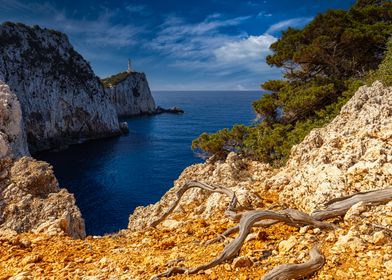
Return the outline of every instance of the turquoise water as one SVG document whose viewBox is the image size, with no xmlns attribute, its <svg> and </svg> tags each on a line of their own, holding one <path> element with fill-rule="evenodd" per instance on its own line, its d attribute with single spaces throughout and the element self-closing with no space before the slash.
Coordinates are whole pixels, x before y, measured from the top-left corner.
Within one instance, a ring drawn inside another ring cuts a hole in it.
<svg viewBox="0 0 392 280">
<path fill-rule="evenodd" d="M 251 124 L 255 117 L 254 113 L 251 108 L 251 102 L 261 97 L 262 92 L 221 92 L 153 92 L 157 104 L 163 107 L 178 106 L 185 110 L 185 114 L 179 115 L 166 114 L 154 116 L 145 116 L 125 119 L 128 123 L 130 131 L 128 135 L 110 139 L 97 140 L 74 146 L 62 151 L 41 153 L 36 157 L 51 163 L 61 186 L 66 188 L 75 195 L 79 207 L 85 220 L 87 233 L 96 235 L 110 233 L 127 227 L 129 214 L 138 206 L 154 203 L 172 186 L 174 181 L 186 166 L 203 161 L 191 151 L 191 141 L 203 132 L 214 132 L 237 123 L 246 124 Z"/>
</svg>

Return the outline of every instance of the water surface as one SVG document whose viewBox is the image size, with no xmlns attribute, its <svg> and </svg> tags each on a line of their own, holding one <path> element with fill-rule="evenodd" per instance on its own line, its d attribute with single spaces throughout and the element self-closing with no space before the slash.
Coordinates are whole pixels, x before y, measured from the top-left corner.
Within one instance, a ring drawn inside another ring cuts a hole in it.
<svg viewBox="0 0 392 280">
<path fill-rule="evenodd" d="M 163 107 L 179 106 L 185 110 L 185 114 L 179 115 L 166 114 L 155 116 L 144 116 L 126 119 L 130 129 L 130 134 L 116 138 L 99 140 L 73 146 L 60 152 L 48 152 L 40 153 L 37 157 L 51 163 L 61 186 L 66 188 L 75 195 L 76 199 L 86 223 L 87 233 L 96 235 L 110 233 L 127 227 L 129 214 L 138 206 L 154 203 L 169 189 L 185 167 L 194 163 L 202 162 L 201 158 L 196 157 L 191 149 L 191 141 L 203 132 L 214 132 L 237 123 L 250 124 L 255 117 L 250 104 L 261 96 L 261 92 L 225 92 L 153 92 L 157 104 Z"/>
</svg>

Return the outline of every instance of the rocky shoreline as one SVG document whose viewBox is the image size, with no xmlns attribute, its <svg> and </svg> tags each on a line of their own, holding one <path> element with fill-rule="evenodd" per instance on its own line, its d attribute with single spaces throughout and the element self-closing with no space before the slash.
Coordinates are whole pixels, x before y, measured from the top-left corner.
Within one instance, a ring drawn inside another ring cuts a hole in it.
<svg viewBox="0 0 392 280">
<path fill-rule="evenodd" d="M 181 198 L 180 205 L 156 227 L 150 227 L 176 200 L 178 190 L 189 180 L 202 182 L 214 186 L 221 186 L 235 193 L 242 211 L 253 209 L 281 210 L 287 208 L 299 209 L 307 213 L 322 208 L 327 201 L 360 192 L 388 188 L 392 185 L 392 88 L 375 81 L 372 86 L 361 87 L 333 121 L 325 127 L 313 130 L 301 143 L 292 149 L 290 158 L 285 166 L 277 168 L 231 153 L 224 162 L 212 158 L 201 164 L 195 164 L 185 169 L 172 188 L 156 204 L 137 208 L 129 218 L 128 228 L 107 236 L 86 237 L 83 219 L 72 194 L 60 187 L 49 164 L 29 158 L 28 142 L 32 151 L 57 146 L 57 137 L 65 138 L 64 143 L 73 142 L 76 136 L 86 138 L 121 133 L 116 110 L 105 93 L 103 87 L 86 62 L 75 53 L 64 36 L 49 30 L 4 23 L 0 29 L 0 33 L 7 38 L 13 32 L 17 32 L 23 46 L 14 50 L 8 42 L 0 45 L 6 62 L 0 65 L 0 87 L 0 246 L 1 250 L 0 275 L 6 279 L 63 278 L 82 279 L 148 279 L 173 267 L 191 268 L 202 265 L 216 258 L 226 245 L 233 241 L 234 235 L 229 235 L 221 242 L 210 242 L 236 224 L 224 215 L 229 201 L 225 195 L 197 189 L 188 190 Z M 343 217 L 328 220 L 335 226 L 333 230 L 307 226 L 293 226 L 277 223 L 269 227 L 257 227 L 248 235 L 240 252 L 232 261 L 206 269 L 195 275 L 175 275 L 170 279 L 232 279 L 234 275 L 239 279 L 258 279 L 277 265 L 287 263 L 303 263 L 308 260 L 308 251 L 317 243 L 325 258 L 325 265 L 309 279 L 392 279 L 392 201 L 377 205 L 360 202 L 351 207 Z M 48 83 L 50 66 L 39 67 L 32 63 L 23 68 L 24 61 L 15 59 L 15 51 L 22 58 L 31 37 L 41 40 L 42 47 L 62 46 L 63 54 L 76 56 L 76 66 L 89 82 L 86 88 L 81 84 L 71 88 L 72 77 L 59 75 L 52 83 Z M 182 109 L 174 108 L 158 112 L 182 113 Z M 19 75 L 11 76 L 8 69 L 14 69 Z M 62 101 L 53 105 L 52 100 L 62 97 Z M 154 113 L 155 105 L 144 113 Z M 21 83 L 20 78 L 30 76 L 25 82 Z M 128 92 L 128 85 L 121 90 Z"/>
</svg>

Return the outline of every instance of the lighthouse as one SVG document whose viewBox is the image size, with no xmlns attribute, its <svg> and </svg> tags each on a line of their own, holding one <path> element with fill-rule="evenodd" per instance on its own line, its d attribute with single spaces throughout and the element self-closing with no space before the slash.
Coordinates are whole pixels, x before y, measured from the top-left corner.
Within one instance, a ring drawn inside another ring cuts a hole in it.
<svg viewBox="0 0 392 280">
<path fill-rule="evenodd" d="M 131 59 L 128 59 L 128 68 L 127 72 L 130 73 L 134 72 L 133 71 L 131 63 Z"/>
</svg>

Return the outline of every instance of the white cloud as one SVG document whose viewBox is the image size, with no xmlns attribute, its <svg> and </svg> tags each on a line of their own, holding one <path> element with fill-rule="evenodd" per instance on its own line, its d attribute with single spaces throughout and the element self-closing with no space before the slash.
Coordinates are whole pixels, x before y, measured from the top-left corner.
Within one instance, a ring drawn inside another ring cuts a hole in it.
<svg viewBox="0 0 392 280">
<path fill-rule="evenodd" d="M 225 63 L 240 61 L 244 61 L 252 59 L 259 59 L 266 55 L 269 51 L 269 46 L 278 39 L 273 36 L 268 34 L 266 35 L 254 36 L 250 36 L 244 39 L 227 43 L 223 46 L 219 48 L 214 51 L 216 57 L 218 61 L 227 62 Z"/>
<path fill-rule="evenodd" d="M 295 18 L 282 21 L 272 25 L 267 29 L 266 33 L 269 34 L 286 29 L 289 27 L 299 27 L 304 25 L 311 21 L 313 19 L 310 17 L 301 17 L 299 18 Z"/>
</svg>

